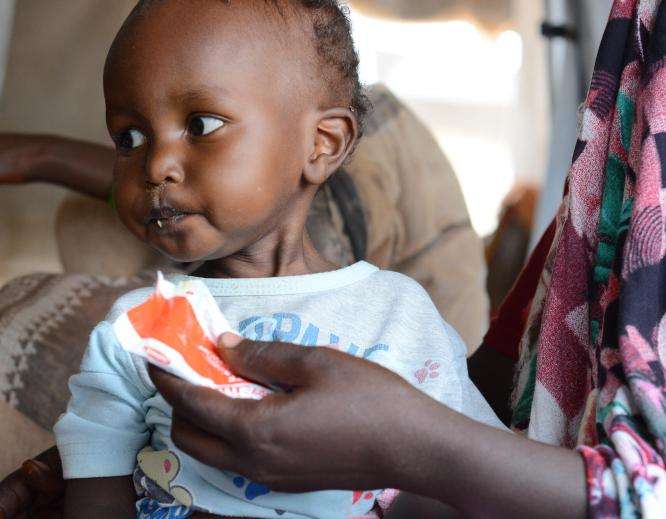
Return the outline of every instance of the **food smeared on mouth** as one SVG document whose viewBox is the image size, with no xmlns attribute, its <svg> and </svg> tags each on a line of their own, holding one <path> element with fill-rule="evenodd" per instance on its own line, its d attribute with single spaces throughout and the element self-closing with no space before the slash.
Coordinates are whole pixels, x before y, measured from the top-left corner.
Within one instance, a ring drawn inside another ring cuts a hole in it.
<svg viewBox="0 0 666 519">
<path fill-rule="evenodd" d="M 168 206 L 162 206 L 160 207 L 154 207 L 150 212 L 148 218 L 148 224 L 156 225 L 158 229 L 163 230 L 172 227 L 188 216 L 192 214 L 172 208 Z"/>
</svg>

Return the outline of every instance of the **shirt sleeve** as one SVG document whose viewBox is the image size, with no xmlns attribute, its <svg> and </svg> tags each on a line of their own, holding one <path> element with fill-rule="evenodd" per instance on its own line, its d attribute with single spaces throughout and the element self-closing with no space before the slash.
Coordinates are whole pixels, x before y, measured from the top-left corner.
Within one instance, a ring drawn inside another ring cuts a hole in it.
<svg viewBox="0 0 666 519">
<path fill-rule="evenodd" d="M 455 369 L 461 389 L 461 402 L 460 409 L 455 409 L 462 414 L 477 421 L 496 428 L 508 430 L 494 412 L 479 390 L 470 379 L 467 367 L 467 349 L 462 339 L 456 330 L 443 320 L 444 336 L 455 354 L 453 360 L 453 369 Z"/>
<path fill-rule="evenodd" d="M 394 297 L 391 301 L 392 313 L 391 318 L 385 321 L 385 332 L 390 351 L 371 359 L 399 374 L 414 386 L 442 404 L 474 420 L 499 428 L 505 428 L 469 377 L 467 369 L 467 348 L 456 330 L 442 318 L 425 290 L 415 282 L 402 276 L 393 275 L 388 281 L 393 290 Z"/>
<path fill-rule="evenodd" d="M 62 462 L 65 479 L 122 476 L 133 473 L 136 462 L 136 453 L 149 442 L 149 431 L 145 421 L 144 401 L 154 393 L 143 383 L 130 354 L 121 348 L 109 322 L 105 321 L 96 327 L 92 334 L 79 373 L 70 378 L 69 385 L 71 396 L 66 412 L 60 417 L 54 428 L 56 439 Z"/>
</svg>

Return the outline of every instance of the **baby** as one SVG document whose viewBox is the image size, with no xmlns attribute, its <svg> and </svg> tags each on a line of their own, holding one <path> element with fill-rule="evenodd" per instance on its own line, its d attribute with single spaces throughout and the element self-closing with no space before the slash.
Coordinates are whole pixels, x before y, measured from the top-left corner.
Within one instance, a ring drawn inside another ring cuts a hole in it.
<svg viewBox="0 0 666 519">
<path fill-rule="evenodd" d="M 358 64 L 348 19 L 334 0 L 147 0 L 139 3 L 122 27 L 109 52 L 104 77 L 108 129 L 117 147 L 114 175 L 114 201 L 122 221 L 138 237 L 176 262 L 206 262 L 193 275 L 203 280 L 233 327 L 252 340 L 278 340 L 310 347 L 328 344 L 391 369 L 437 400 L 476 419 L 498 426 L 498 421 L 467 376 L 465 348 L 455 331 L 443 321 L 424 290 L 415 281 L 362 262 L 340 269 L 319 257 L 304 229 L 313 196 L 354 150 L 367 109 L 357 70 Z M 227 517 L 284 518 L 367 516 L 378 511 L 383 490 L 355 492 L 331 491 L 294 495 L 278 493 L 238 475 L 207 467 L 174 446 L 170 436 L 171 410 L 152 384 L 144 361 L 122 350 L 110 325 L 118 315 L 146 299 L 151 288 L 124 295 L 93 332 L 80 371 L 70 380 L 71 401 L 54 428 L 67 484 L 67 513 L 72 516 L 95 517 L 187 518 L 204 512 Z"/>
</svg>

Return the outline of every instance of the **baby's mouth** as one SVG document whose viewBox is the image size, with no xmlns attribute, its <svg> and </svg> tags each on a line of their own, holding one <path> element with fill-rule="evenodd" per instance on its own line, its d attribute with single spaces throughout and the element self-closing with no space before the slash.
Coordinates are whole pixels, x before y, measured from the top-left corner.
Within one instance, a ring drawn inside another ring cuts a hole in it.
<svg viewBox="0 0 666 519">
<path fill-rule="evenodd" d="M 173 228 L 182 220 L 192 214 L 190 213 L 183 212 L 170 207 L 162 207 L 158 208 L 153 208 L 150 212 L 148 219 L 148 224 L 156 227 L 158 231 L 167 231 Z"/>
</svg>

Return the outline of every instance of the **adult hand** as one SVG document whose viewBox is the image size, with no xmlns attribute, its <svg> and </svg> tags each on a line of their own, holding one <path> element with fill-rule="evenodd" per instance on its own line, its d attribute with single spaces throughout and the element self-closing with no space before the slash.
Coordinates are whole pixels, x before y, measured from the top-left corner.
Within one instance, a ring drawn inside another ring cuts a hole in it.
<svg viewBox="0 0 666 519">
<path fill-rule="evenodd" d="M 277 491 L 297 492 L 328 489 L 398 488 L 447 503 L 471 517 L 584 517 L 586 513 L 586 491 L 584 465 L 579 455 L 570 450 L 542 444 L 477 423 L 429 398 L 396 375 L 379 366 L 330 349 L 245 341 L 226 335 L 219 353 L 230 369 L 241 376 L 270 387 L 287 387 L 259 401 L 230 399 L 210 389 L 196 387 L 151 366 L 150 374 L 157 388 L 173 408 L 172 439 L 179 448 L 207 464 L 240 473 Z"/>
<path fill-rule="evenodd" d="M 62 469 L 58 452 L 55 446 L 33 459 L 26 461 L 22 467 L 0 482 L 0 519 L 25 519 L 29 517 L 35 519 L 60 519 L 62 514 L 65 484 L 62 475 Z"/>
<path fill-rule="evenodd" d="M 172 439 L 179 448 L 210 465 L 242 474 L 275 490 L 298 492 L 329 488 L 345 489 L 382 488 L 397 485 L 404 475 L 404 438 L 412 434 L 413 424 L 437 403 L 411 386 L 399 376 L 377 365 L 328 348 L 305 348 L 288 344 L 243 341 L 240 345 L 235 335 L 223 337 L 228 347 L 219 348 L 223 359 L 238 375 L 267 386 L 288 388 L 287 392 L 277 391 L 260 401 L 229 399 L 212 390 L 192 385 L 151 366 L 151 376 L 158 390 L 173 407 Z"/>
</svg>

